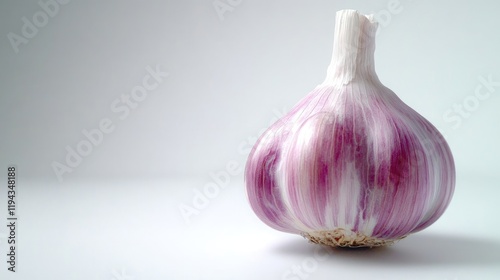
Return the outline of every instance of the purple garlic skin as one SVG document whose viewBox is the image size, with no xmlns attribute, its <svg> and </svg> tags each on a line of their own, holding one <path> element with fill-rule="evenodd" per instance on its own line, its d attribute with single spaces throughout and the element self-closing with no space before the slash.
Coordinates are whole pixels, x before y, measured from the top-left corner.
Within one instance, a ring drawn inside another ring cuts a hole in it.
<svg viewBox="0 0 500 280">
<path fill-rule="evenodd" d="M 432 124 L 398 98 L 396 94 L 382 84 L 375 73 L 373 58 L 375 47 L 374 41 L 377 25 L 372 16 L 366 16 L 352 10 L 337 11 L 332 61 L 325 82 L 314 89 L 287 114 L 268 129 L 255 144 L 248 158 L 245 173 L 245 179 L 248 197 L 253 210 L 264 223 L 277 230 L 303 235 L 312 242 L 333 246 L 370 247 L 388 244 L 427 227 L 436 221 L 444 212 L 451 200 L 455 184 L 455 169 L 452 154 L 444 138 Z"/>
</svg>

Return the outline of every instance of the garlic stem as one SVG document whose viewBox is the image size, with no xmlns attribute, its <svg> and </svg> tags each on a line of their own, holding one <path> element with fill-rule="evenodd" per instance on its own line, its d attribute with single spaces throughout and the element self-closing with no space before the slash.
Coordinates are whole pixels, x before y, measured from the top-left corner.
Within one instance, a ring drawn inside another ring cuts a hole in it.
<svg viewBox="0 0 500 280">
<path fill-rule="evenodd" d="M 336 13 L 336 20 L 333 47 L 332 59 L 327 72 L 327 76 L 323 84 L 337 84 L 346 85 L 356 80 L 362 79 L 380 83 L 374 69 L 375 36 L 378 25 L 374 20 L 372 15 L 365 16 L 354 10 L 341 10 Z"/>
</svg>

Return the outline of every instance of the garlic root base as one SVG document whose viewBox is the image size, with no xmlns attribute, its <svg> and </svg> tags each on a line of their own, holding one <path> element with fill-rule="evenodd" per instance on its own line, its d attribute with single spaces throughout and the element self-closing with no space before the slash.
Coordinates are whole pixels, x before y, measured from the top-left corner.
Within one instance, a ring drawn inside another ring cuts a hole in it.
<svg viewBox="0 0 500 280">
<path fill-rule="evenodd" d="M 302 232 L 301 235 L 312 243 L 334 247 L 348 247 L 353 248 L 370 247 L 368 248 L 376 247 L 392 245 L 395 242 L 407 236 L 395 239 L 379 239 L 375 237 L 367 236 L 363 234 L 345 230 L 341 228 L 337 228 L 337 229 L 325 231 L 306 232 Z"/>
</svg>

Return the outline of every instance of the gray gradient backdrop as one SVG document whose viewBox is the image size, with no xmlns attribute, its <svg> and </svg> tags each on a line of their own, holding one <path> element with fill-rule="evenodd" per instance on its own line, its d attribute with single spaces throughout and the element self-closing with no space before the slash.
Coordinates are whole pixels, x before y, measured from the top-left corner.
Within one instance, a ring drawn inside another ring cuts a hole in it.
<svg viewBox="0 0 500 280">
<path fill-rule="evenodd" d="M 148 260 L 138 267 L 133 260 L 113 261 L 114 257 L 96 249 L 87 256 L 106 256 L 95 261 L 99 268 L 94 271 L 92 265 L 78 273 L 80 248 L 72 238 L 93 226 L 84 214 L 106 217 L 101 221 L 110 232 L 107 238 L 89 241 L 86 246 L 110 245 L 118 234 L 129 245 L 142 237 L 123 233 L 136 226 L 120 215 L 140 215 L 127 205 L 136 203 L 135 197 L 141 198 L 140 219 L 157 215 L 162 221 L 151 220 L 147 225 L 161 225 L 146 247 L 154 253 L 154 244 L 171 242 L 175 232 L 192 233 L 177 208 L 191 202 L 196 191 L 232 166 L 237 166 L 230 178 L 231 191 L 224 188 L 203 215 L 196 216 L 200 225 L 211 224 L 213 216 L 228 211 L 217 212 L 217 205 L 234 204 L 241 213 L 267 234 L 279 234 L 260 224 L 245 204 L 241 171 L 251 144 L 263 128 L 285 112 L 323 80 L 331 57 L 335 11 L 346 8 L 357 9 L 364 13 L 377 13 L 381 21 L 376 43 L 376 69 L 381 81 L 398 94 L 400 98 L 432 122 L 446 137 L 455 156 L 459 186 L 485 193 L 498 186 L 500 149 L 500 22 L 498 1 L 434 1 L 428 0 L 324 1 L 202 0 L 194 1 L 116 1 L 77 0 L 56 2 L 41 0 L 41 3 L 59 3 L 48 8 L 52 16 L 36 1 L 0 1 L 0 180 L 5 181 L 7 166 L 13 164 L 18 168 L 20 211 L 26 214 L 19 234 L 24 262 L 18 275 L 7 274 L 4 261 L 0 265 L 1 279 L 36 279 L 30 276 L 44 275 L 41 279 L 119 279 L 117 269 L 124 264 L 129 271 L 135 271 L 134 279 L 167 279 L 171 270 L 178 278 L 221 279 L 236 277 L 237 271 L 216 270 L 222 274 L 186 272 L 170 261 L 171 269 L 147 271 Z M 114 129 L 93 144 L 90 151 L 58 178 L 54 168 L 55 162 L 67 165 L 68 149 L 74 150 L 87 139 L 83 132 L 96 130 L 104 119 Z M 160 77 L 158 85 L 130 105 L 122 101 L 148 79 L 148 67 L 168 73 L 168 77 Z M 47 261 L 39 262 L 44 251 L 55 247 L 68 256 L 67 271 L 50 268 Z M 55 213 L 68 224 L 55 223 L 44 227 L 36 222 Z M 461 274 L 437 273 L 424 279 L 469 279 Z M 55 241 L 37 250 L 53 233 L 59 233 L 64 246 Z M 0 208 L 6 209 L 5 184 L 0 182 Z M 0 261 L 4 259 L 6 246 L 0 231 Z M 206 259 L 198 257 L 195 264 L 211 271 Z M 304 255 L 279 267 L 281 273 Z M 98 205 L 110 211 L 102 213 L 89 205 Z M 498 213 L 498 208 L 485 209 L 481 213 Z M 447 217 L 458 224 L 456 213 Z M 111 219 L 119 224 L 115 227 L 105 222 Z M 280 273 L 276 273 L 268 279 L 280 279 Z M 172 261 L 174 257 L 165 253 L 164 259 Z M 190 248 L 187 242 L 175 248 Z M 89 227 L 78 227 L 86 220 Z M 500 260 L 496 255 L 486 260 Z M 247 279 L 264 276 L 255 274 Z M 194 256 L 184 253 L 187 259 Z"/>
</svg>

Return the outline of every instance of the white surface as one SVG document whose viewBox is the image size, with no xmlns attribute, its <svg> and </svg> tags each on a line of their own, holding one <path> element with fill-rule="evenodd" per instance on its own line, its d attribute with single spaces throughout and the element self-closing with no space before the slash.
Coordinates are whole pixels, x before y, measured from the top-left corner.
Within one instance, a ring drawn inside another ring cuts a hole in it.
<svg viewBox="0 0 500 280">
<path fill-rule="evenodd" d="M 226 172 L 231 162 L 243 168 L 249 148 L 262 129 L 285 112 L 324 79 L 332 50 L 335 11 L 346 8 L 387 15 L 377 37 L 375 64 L 380 80 L 446 134 L 458 167 L 456 193 L 445 215 L 430 228 L 383 250 L 334 251 L 307 275 L 307 279 L 347 278 L 354 279 L 500 279 L 499 173 L 498 168 L 500 133 L 500 86 L 495 84 L 489 94 L 461 118 L 454 108 L 473 101 L 477 87 L 485 88 L 481 77 L 500 81 L 498 1 L 420 1 L 400 0 L 396 9 L 392 0 L 362 1 L 230 1 L 235 6 L 220 18 L 213 6 L 214 1 L 70 1 L 15 53 L 6 34 L 22 32 L 23 17 L 30 19 L 41 10 L 37 0 L 0 2 L 0 180 L 0 279 L 101 279 L 105 280 L 154 279 L 282 279 L 287 271 L 315 256 L 315 247 L 299 237 L 275 231 L 262 224 L 251 211 L 244 195 L 241 169 L 230 177 L 230 183 L 187 225 L 178 206 L 191 204 L 196 192 L 214 180 L 210 174 Z M 18 273 L 6 272 L 6 247 L 6 167 L 14 163 L 19 169 Z M 59 182 L 52 167 L 54 161 L 65 163 L 67 145 L 74 148 L 85 139 L 81 131 L 95 129 L 104 118 L 109 118 L 117 126 Z M 109 107 L 140 84 L 148 74 L 147 67 L 157 65 L 170 75 L 123 119 Z"/>
<path fill-rule="evenodd" d="M 308 279 L 498 279 L 500 272 L 500 228 L 498 224 L 498 188 L 489 181 L 460 180 L 453 202 L 444 216 L 430 228 L 410 236 L 388 248 L 368 250 L 327 250 L 309 243 L 302 237 L 279 232 L 267 227 L 254 216 L 247 204 L 241 183 L 234 183 L 224 189 L 197 215 L 191 217 L 188 225 L 178 209 L 180 203 L 190 204 L 192 197 L 182 191 L 200 187 L 199 182 L 119 182 L 103 184 L 90 183 L 68 184 L 63 187 L 24 182 L 19 184 L 20 199 L 19 212 L 19 271 L 14 275 L 1 268 L 0 274 L 1 279 L 94 279 L 98 280 L 151 279 L 301 279 L 285 274 L 295 266 L 299 266 Z M 488 191 L 475 193 L 474 187 L 480 187 Z M 3 238 L 0 248 L 4 251 L 5 243 Z"/>
</svg>

